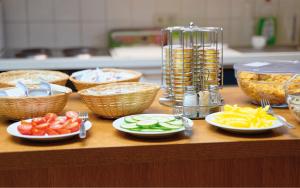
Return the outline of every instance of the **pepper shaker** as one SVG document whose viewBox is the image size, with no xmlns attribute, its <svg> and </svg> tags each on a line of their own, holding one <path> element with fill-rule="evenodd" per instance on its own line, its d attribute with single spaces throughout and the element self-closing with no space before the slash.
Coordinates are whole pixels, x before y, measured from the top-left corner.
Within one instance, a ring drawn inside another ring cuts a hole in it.
<svg viewBox="0 0 300 188">
<path fill-rule="evenodd" d="M 219 87 L 216 85 L 210 85 L 209 88 L 209 102 L 210 106 L 213 106 L 220 105 L 221 101 L 221 97 L 219 93 Z"/>
<path fill-rule="evenodd" d="M 183 115 L 186 117 L 193 119 L 197 118 L 197 110 L 199 103 L 199 98 L 197 94 L 194 86 L 187 86 L 185 90 L 185 92 L 183 98 Z"/>
</svg>

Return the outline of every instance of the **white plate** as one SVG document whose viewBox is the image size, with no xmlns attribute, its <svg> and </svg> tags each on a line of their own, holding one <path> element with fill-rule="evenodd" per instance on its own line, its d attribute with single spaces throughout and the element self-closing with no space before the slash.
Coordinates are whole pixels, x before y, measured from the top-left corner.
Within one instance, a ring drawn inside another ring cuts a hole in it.
<svg viewBox="0 0 300 188">
<path fill-rule="evenodd" d="M 240 128 L 232 127 L 217 123 L 213 122 L 213 121 L 216 117 L 219 114 L 223 112 L 218 112 L 216 113 L 211 114 L 207 116 L 206 115 L 205 121 L 214 126 L 231 132 L 240 133 L 245 133 L 249 134 L 258 133 L 264 132 L 270 130 L 283 126 L 283 125 L 280 121 L 276 120 L 274 121 L 273 125 L 269 127 L 259 128 Z"/>
<path fill-rule="evenodd" d="M 67 134 L 57 135 L 48 135 L 40 136 L 26 135 L 22 135 L 17 129 L 18 125 L 20 125 L 20 121 L 12 124 L 7 127 L 7 131 L 10 135 L 21 138 L 32 140 L 49 141 L 59 140 L 69 138 L 79 134 L 79 131 Z M 86 130 L 89 130 L 92 126 L 91 122 L 86 120 L 85 125 Z M 28 119 L 29 122 L 32 119 Z"/>
<path fill-rule="evenodd" d="M 159 132 L 147 132 L 133 131 L 126 129 L 122 128 L 121 125 L 124 121 L 125 117 L 123 117 L 118 119 L 113 122 L 113 127 L 118 130 L 122 132 L 124 132 L 133 135 L 141 137 L 155 138 L 156 137 L 164 137 L 168 136 L 184 131 L 184 127 L 183 127 L 179 129 L 167 131 Z M 152 116 L 150 117 L 157 116 L 172 116 L 174 115 L 166 114 L 140 114 L 138 115 L 148 116 Z M 193 121 L 187 118 L 183 118 L 186 119 L 188 121 L 190 126 L 193 126 Z"/>
</svg>

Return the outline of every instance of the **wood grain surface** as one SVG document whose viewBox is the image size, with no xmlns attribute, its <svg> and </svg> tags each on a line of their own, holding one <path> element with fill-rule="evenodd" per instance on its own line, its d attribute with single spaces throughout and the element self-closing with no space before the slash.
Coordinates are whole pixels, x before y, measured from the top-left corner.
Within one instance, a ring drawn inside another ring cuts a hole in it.
<svg viewBox="0 0 300 188">
<path fill-rule="evenodd" d="M 180 134 L 169 138 L 159 139 L 143 139 L 127 135 L 114 130 L 112 126 L 112 120 L 101 119 L 88 110 L 86 106 L 80 101 L 78 95 L 73 94 L 69 100 L 65 110 L 89 111 L 93 126 L 85 140 L 75 138 L 63 141 L 51 142 L 36 142 L 23 140 L 11 137 L 6 132 L 6 128 L 11 122 L 0 120 L 0 186 L 300 186 L 300 125 L 287 109 L 276 109 L 277 113 L 282 115 L 289 121 L 296 125 L 295 129 L 280 128 L 273 131 L 257 135 L 242 135 L 225 132 L 212 127 L 202 120 L 194 121 L 194 135 L 189 139 Z M 247 97 L 237 87 L 225 87 L 222 91 L 226 104 L 238 104 L 244 106 L 251 106 Z M 145 113 L 170 113 L 171 110 L 158 104 L 158 99 L 153 104 Z"/>
</svg>

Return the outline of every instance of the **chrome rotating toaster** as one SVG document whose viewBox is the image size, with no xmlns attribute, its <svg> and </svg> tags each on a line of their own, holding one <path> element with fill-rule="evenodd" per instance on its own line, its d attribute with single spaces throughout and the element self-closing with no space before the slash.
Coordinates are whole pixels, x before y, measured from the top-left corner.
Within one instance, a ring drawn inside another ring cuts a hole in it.
<svg viewBox="0 0 300 188">
<path fill-rule="evenodd" d="M 162 30 L 162 84 L 163 94 L 160 100 L 160 104 L 170 106 L 177 110 L 181 110 L 183 115 L 190 118 L 195 119 L 205 118 L 205 116 L 214 112 L 220 111 L 223 105 L 223 100 L 219 92 L 223 85 L 223 29 L 216 27 L 198 27 L 191 24 L 187 27 L 169 27 Z"/>
</svg>

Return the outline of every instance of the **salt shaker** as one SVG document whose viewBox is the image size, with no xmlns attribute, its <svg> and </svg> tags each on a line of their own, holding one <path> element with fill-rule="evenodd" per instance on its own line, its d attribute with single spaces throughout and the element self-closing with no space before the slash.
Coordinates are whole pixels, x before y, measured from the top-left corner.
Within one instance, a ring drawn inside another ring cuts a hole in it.
<svg viewBox="0 0 300 188">
<path fill-rule="evenodd" d="M 192 119 L 197 118 L 197 110 L 199 103 L 199 98 L 197 94 L 194 86 L 187 86 L 185 90 L 185 92 L 183 98 L 183 114 L 184 116 Z"/>
<path fill-rule="evenodd" d="M 220 105 L 221 101 L 221 97 L 219 93 L 219 87 L 216 85 L 210 85 L 209 88 L 209 102 L 210 106 Z"/>
</svg>

